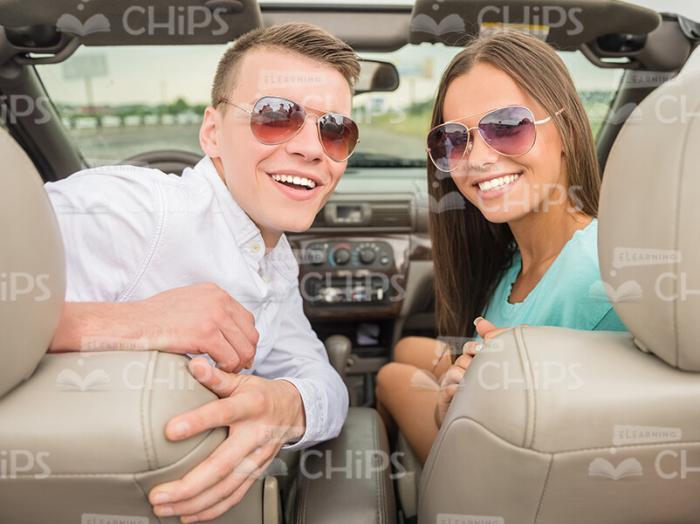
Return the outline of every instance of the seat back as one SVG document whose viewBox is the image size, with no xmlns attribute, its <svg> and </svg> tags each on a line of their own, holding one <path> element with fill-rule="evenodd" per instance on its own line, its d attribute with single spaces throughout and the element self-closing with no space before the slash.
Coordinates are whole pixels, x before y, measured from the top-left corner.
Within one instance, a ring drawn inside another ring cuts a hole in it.
<svg viewBox="0 0 700 524">
<path fill-rule="evenodd" d="M 227 436 L 225 427 L 207 431 L 179 443 L 166 440 L 163 429 L 170 418 L 218 398 L 190 375 L 185 357 L 153 351 L 115 351 L 45 354 L 59 320 L 65 294 L 64 255 L 58 225 L 38 174 L 27 157 L 4 130 L 0 129 L 0 156 L 5 164 L 0 177 L 0 359 L 0 522 L 6 523 L 101 524 L 129 523 L 134 524 L 178 523 L 179 518 L 157 518 L 146 496 L 158 484 L 179 479 L 209 456 Z M 240 503 L 213 522 L 224 524 L 243 522 L 279 523 L 279 495 L 275 477 L 264 477 L 256 481 Z"/>
<path fill-rule="evenodd" d="M 59 319 L 65 291 L 65 272 L 63 248 L 56 220 L 35 167 L 24 152 L 4 129 L 0 128 L 0 153 L 4 166 L 0 171 L 0 237 L 2 244 L 0 248 L 0 359 L 0 397 L 30 376 L 48 348 Z"/>
<path fill-rule="evenodd" d="M 516 327 L 498 336 L 472 361 L 445 419 L 423 471 L 419 493 L 419 523 L 589 523 L 652 522 L 656 524 L 697 522 L 700 510 L 700 376 L 700 306 L 700 88 L 700 72 L 686 72 L 654 91 L 631 115 L 612 149 L 604 176 L 599 213 L 599 251 L 602 285 L 590 293 L 605 291 L 630 332 L 590 332 L 550 327 Z"/>
</svg>

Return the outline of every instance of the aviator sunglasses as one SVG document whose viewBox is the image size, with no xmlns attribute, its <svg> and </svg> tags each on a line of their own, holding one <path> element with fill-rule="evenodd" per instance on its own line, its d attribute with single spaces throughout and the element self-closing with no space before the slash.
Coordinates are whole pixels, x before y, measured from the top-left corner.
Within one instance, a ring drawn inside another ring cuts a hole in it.
<svg viewBox="0 0 700 524">
<path fill-rule="evenodd" d="M 307 109 L 295 102 L 281 97 L 271 96 L 264 96 L 256 101 L 250 109 L 224 98 L 218 103 L 225 103 L 247 112 L 250 116 L 250 128 L 257 141 L 267 145 L 277 145 L 290 140 L 299 133 L 306 121 L 307 115 Z M 352 154 L 359 141 L 359 132 L 356 123 L 348 117 L 338 113 L 320 111 L 309 107 L 308 110 L 316 115 L 316 126 L 320 142 L 326 155 L 333 161 L 340 162 L 347 160 Z"/>
<path fill-rule="evenodd" d="M 541 120 L 535 120 L 532 111 L 526 107 L 517 105 L 511 105 L 492 110 L 484 114 L 475 127 L 468 127 L 460 122 L 471 115 L 441 124 L 430 130 L 427 137 L 427 152 L 433 164 L 440 170 L 446 172 L 454 171 L 473 146 L 473 139 L 472 132 L 477 130 L 484 141 L 491 149 L 504 156 L 513 157 L 524 155 L 530 151 L 536 142 L 536 126 L 547 123 L 552 119 L 551 115 Z M 564 109 L 564 107 L 554 114 L 558 116 Z"/>
</svg>

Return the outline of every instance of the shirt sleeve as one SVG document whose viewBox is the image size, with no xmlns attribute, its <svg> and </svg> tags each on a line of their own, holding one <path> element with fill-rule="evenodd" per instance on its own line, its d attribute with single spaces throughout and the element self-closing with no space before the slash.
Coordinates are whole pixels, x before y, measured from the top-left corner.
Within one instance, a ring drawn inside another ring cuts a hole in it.
<svg viewBox="0 0 700 524">
<path fill-rule="evenodd" d="M 156 246 L 164 215 L 159 188 L 150 171 L 136 172 L 137 168 L 126 166 L 89 169 L 79 172 L 60 181 L 44 184 L 53 207 L 62 236 L 66 260 L 66 301 L 105 301 L 112 302 L 126 300 L 145 269 Z"/>
<path fill-rule="evenodd" d="M 303 311 L 303 303 L 298 287 L 294 286 L 289 299 L 283 309 L 280 330 L 273 348 L 263 362 L 257 366 L 256 374 L 276 380 L 286 380 L 292 383 L 300 393 L 305 411 L 306 431 L 300 440 L 292 444 L 285 445 L 283 449 L 301 449 L 335 437 L 339 434 L 347 415 L 348 405 L 348 392 L 343 380 L 330 363 L 324 346 L 313 330 Z"/>
</svg>

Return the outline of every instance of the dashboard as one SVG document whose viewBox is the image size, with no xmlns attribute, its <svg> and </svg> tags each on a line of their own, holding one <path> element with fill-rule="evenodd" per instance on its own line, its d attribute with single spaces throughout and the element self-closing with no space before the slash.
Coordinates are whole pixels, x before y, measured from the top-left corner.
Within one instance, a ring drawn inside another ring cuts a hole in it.
<svg viewBox="0 0 700 524">
<path fill-rule="evenodd" d="M 352 354 L 345 379 L 351 396 L 351 405 L 372 405 L 376 372 L 389 360 L 392 347 L 401 336 L 412 335 L 435 336 L 435 325 L 432 278 L 432 263 L 428 225 L 428 200 L 425 168 L 350 168 L 343 176 L 332 196 L 317 216 L 311 228 L 303 233 L 286 235 L 299 260 L 301 289 L 305 313 L 319 337 L 323 340 L 332 335 L 345 335 L 352 341 Z"/>
</svg>

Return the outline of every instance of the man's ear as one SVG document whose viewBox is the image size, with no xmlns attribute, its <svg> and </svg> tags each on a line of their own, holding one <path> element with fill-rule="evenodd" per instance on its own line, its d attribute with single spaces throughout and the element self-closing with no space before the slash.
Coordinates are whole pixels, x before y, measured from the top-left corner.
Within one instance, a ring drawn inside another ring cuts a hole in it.
<svg viewBox="0 0 700 524">
<path fill-rule="evenodd" d="M 216 158 L 220 157 L 220 146 L 217 132 L 221 116 L 215 108 L 208 106 L 205 111 L 199 133 L 199 140 L 200 146 L 204 153 L 211 158 Z"/>
</svg>

